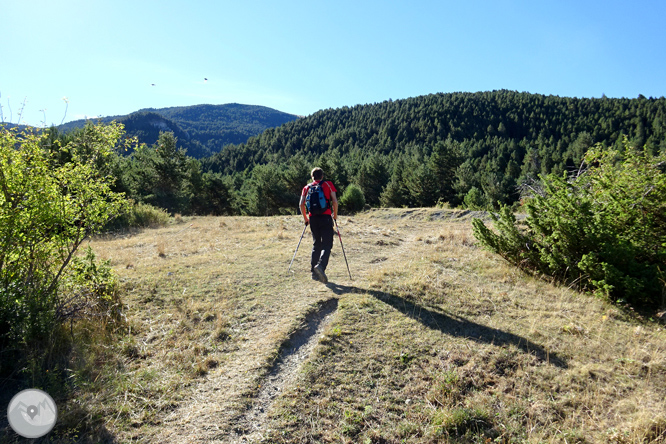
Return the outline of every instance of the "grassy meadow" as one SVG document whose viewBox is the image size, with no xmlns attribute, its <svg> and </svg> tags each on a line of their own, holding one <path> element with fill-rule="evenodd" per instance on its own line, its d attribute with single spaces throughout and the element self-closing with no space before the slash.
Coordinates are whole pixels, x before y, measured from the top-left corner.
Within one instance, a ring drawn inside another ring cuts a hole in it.
<svg viewBox="0 0 666 444">
<path fill-rule="evenodd" d="M 309 269 L 311 238 L 307 230 L 291 270 L 287 270 L 303 228 L 301 217 L 178 217 L 167 227 L 93 239 L 90 244 L 99 258 L 110 260 L 120 279 L 126 319 L 126 329 L 110 342 L 76 349 L 71 377 L 77 389 L 76 397 L 60 408 L 59 436 L 72 441 L 163 442 L 362 443 L 514 442 L 553 443 L 642 443 L 666 441 L 666 333 L 662 324 L 596 298 L 525 275 L 475 244 L 468 213 L 450 210 L 396 210 L 382 209 L 338 220 L 353 280 L 349 279 L 337 236 L 328 270 L 329 285 L 311 281 Z M 329 322 L 315 338 L 316 344 L 271 402 L 257 407 L 257 395 L 292 334 L 305 327 L 319 307 L 332 300 L 338 300 Z M 253 407 L 265 412 L 259 424 L 242 419 Z M 96 325 L 79 326 L 78 334 L 95 334 Z"/>
</svg>

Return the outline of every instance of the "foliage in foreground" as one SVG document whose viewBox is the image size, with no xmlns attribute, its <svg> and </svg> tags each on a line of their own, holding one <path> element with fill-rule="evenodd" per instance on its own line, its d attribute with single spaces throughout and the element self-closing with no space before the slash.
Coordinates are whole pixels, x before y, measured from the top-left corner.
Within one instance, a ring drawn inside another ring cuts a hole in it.
<svg viewBox="0 0 666 444">
<path fill-rule="evenodd" d="M 68 295 L 61 289 L 63 280 L 79 246 L 88 236 L 99 231 L 113 217 L 124 209 L 124 196 L 111 190 L 109 177 L 102 173 L 104 164 L 122 134 L 122 127 L 118 125 L 105 126 L 89 126 L 65 145 L 48 145 L 46 136 L 0 129 L 0 347 L 3 351 L 1 374 L 12 374 L 24 368 L 28 360 L 33 374 L 40 371 L 40 363 L 56 350 L 59 327 L 80 313 L 90 292 L 80 292 Z M 88 257 L 91 265 L 95 259 Z"/>
<path fill-rule="evenodd" d="M 616 300 L 621 299 L 643 305 L 663 304 L 666 264 L 666 154 L 653 156 L 646 151 L 630 147 L 625 140 L 624 151 L 603 150 L 599 145 L 588 151 L 584 159 L 588 168 L 574 177 L 550 175 L 542 178 L 544 188 L 526 203 L 526 229 L 521 228 L 508 207 L 503 207 L 498 218 L 494 217 L 497 234 L 492 231 L 478 218 L 473 221 L 475 236 L 485 247 L 524 269 L 551 276 L 562 282 L 574 283 L 584 290 L 591 290 Z"/>
</svg>

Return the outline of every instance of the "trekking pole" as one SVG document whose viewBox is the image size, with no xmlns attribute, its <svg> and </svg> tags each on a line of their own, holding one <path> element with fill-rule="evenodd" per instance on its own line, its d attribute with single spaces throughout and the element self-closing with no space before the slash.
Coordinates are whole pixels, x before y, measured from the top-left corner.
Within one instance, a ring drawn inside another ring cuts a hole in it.
<svg viewBox="0 0 666 444">
<path fill-rule="evenodd" d="M 334 220 L 336 228 L 338 234 L 346 264 L 348 271 L 350 279 L 351 280 L 353 280 L 351 275 L 346 255 L 342 241 L 340 232 L 339 228 L 337 224 L 337 220 L 335 218 Z"/>
<path fill-rule="evenodd" d="M 301 236 L 299 241 L 295 252 L 292 258 L 291 262 L 289 266 L 288 272 L 289 272 L 294 260 L 299 247 L 304 235 L 306 229 L 308 225 L 306 222 Z"/>
</svg>

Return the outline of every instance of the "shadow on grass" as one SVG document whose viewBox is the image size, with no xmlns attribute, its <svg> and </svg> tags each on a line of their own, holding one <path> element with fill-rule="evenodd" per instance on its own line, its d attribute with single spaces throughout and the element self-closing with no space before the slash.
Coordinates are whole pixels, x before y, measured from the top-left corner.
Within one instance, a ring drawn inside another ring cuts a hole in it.
<svg viewBox="0 0 666 444">
<path fill-rule="evenodd" d="M 507 332 L 473 322 L 462 317 L 437 311 L 431 308 L 426 308 L 416 303 L 390 293 L 329 283 L 326 286 L 338 295 L 349 294 L 368 294 L 385 303 L 413 319 L 432 329 L 437 330 L 445 334 L 458 337 L 463 337 L 479 343 L 486 343 L 500 346 L 513 345 L 525 352 L 534 355 L 540 360 L 562 368 L 568 368 L 566 361 L 555 354 L 548 351 L 541 346 L 523 337 Z"/>
</svg>

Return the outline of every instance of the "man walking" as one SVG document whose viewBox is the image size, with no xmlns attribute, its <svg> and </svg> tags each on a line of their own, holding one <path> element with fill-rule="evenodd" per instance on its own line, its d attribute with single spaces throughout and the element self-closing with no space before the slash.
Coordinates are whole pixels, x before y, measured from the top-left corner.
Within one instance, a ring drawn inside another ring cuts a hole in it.
<svg viewBox="0 0 666 444">
<path fill-rule="evenodd" d="M 328 281 L 325 272 L 329 259 L 333 243 L 334 234 L 333 219 L 337 220 L 338 208 L 338 203 L 336 195 L 337 190 L 331 181 L 324 180 L 324 171 L 320 168 L 314 168 L 311 173 L 313 182 L 303 188 L 299 206 L 306 225 L 310 225 L 313 238 L 313 246 L 311 260 L 312 279 L 327 283 Z"/>
</svg>

